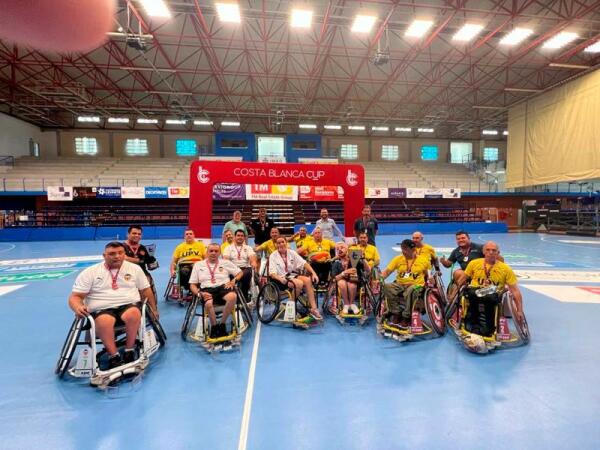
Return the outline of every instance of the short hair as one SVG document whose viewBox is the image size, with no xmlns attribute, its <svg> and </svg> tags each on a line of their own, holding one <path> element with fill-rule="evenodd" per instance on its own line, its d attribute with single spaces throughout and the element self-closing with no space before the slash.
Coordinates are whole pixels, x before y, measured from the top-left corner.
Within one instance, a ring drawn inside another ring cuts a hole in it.
<svg viewBox="0 0 600 450">
<path fill-rule="evenodd" d="M 216 246 L 219 250 L 220 252 L 221 245 L 217 243 L 213 242 L 212 242 L 208 244 L 207 249 L 211 247 L 212 246 Z"/>
<path fill-rule="evenodd" d="M 367 231 L 363 231 L 365 230 L 361 231 L 358 234 L 359 238 L 362 235 L 366 235 L 368 238 L 368 235 Z"/>
<path fill-rule="evenodd" d="M 411 239 L 404 239 L 401 243 L 401 247 L 412 249 L 413 249 L 417 246 L 416 245 Z"/>
<path fill-rule="evenodd" d="M 246 232 L 242 229 L 237 229 L 234 234 L 235 235 L 239 234 L 237 233 L 241 233 L 245 236 L 246 236 Z"/>
<path fill-rule="evenodd" d="M 456 236 L 463 235 L 467 235 L 465 236 L 470 237 L 468 232 L 463 230 L 460 230 L 455 233 Z"/>
<path fill-rule="evenodd" d="M 112 241 L 108 243 L 104 246 L 105 250 L 109 248 L 123 248 L 125 251 L 125 247 L 123 243 L 118 241 Z"/>
<path fill-rule="evenodd" d="M 283 236 L 279 236 L 276 240 L 275 242 L 277 243 L 275 244 L 279 243 L 279 240 L 283 239 L 285 243 L 286 242 L 287 244 L 287 241 L 285 237 Z"/>
<path fill-rule="evenodd" d="M 241 216 L 242 212 L 239 210 L 235 210 L 233 213 L 233 215 L 237 214 L 238 212 Z"/>
<path fill-rule="evenodd" d="M 130 233 L 133 229 L 139 229 L 141 233 L 143 230 L 141 225 L 132 225 L 128 227 L 128 231 L 126 232 Z"/>
<path fill-rule="evenodd" d="M 188 232 L 189 231 L 190 231 L 195 234 L 193 229 L 188 227 L 188 229 L 187 227 L 184 231 L 184 234 Z"/>
</svg>

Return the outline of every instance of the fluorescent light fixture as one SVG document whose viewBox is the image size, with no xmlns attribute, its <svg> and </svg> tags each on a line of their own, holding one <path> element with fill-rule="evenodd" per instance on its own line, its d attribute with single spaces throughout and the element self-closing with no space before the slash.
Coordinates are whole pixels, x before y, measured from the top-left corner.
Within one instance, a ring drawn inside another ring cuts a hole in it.
<svg viewBox="0 0 600 450">
<path fill-rule="evenodd" d="M 466 42 L 471 40 L 480 33 L 483 28 L 483 25 L 477 24 L 471 24 L 467 23 L 462 27 L 453 35 L 452 40 Z"/>
<path fill-rule="evenodd" d="M 219 18 L 222 22 L 240 23 L 241 21 L 239 6 L 237 3 L 216 3 L 216 7 Z"/>
<path fill-rule="evenodd" d="M 316 129 L 317 127 L 317 125 L 316 124 L 308 123 L 300 123 L 299 126 L 299 128 L 304 129 Z"/>
<path fill-rule="evenodd" d="M 395 130 L 397 132 L 412 132 L 412 128 L 406 127 L 396 127 Z"/>
<path fill-rule="evenodd" d="M 221 126 L 230 126 L 235 127 L 240 126 L 240 122 L 238 121 L 222 121 L 221 124 Z"/>
<path fill-rule="evenodd" d="M 578 34 L 573 32 L 561 32 L 556 35 L 545 42 L 542 48 L 545 49 L 559 49 L 570 43 L 578 38 Z"/>
<path fill-rule="evenodd" d="M 419 38 L 424 36 L 427 32 L 433 25 L 433 21 L 427 20 L 414 20 L 408 28 L 405 33 L 405 37 L 415 37 Z"/>
<path fill-rule="evenodd" d="M 475 109 L 492 110 L 503 110 L 507 107 L 497 106 L 479 105 L 474 105 L 471 107 Z"/>
<path fill-rule="evenodd" d="M 584 52 L 589 53 L 599 53 L 600 51 L 600 41 L 597 42 L 589 46 L 584 49 Z"/>
<path fill-rule="evenodd" d="M 559 68 L 572 69 L 580 69 L 585 70 L 590 68 L 592 66 L 586 65 L 571 64 L 565 63 L 551 63 L 550 62 L 549 67 Z"/>
<path fill-rule="evenodd" d="M 417 132 L 418 131 L 420 133 L 433 133 L 435 130 L 432 128 L 418 128 Z"/>
<path fill-rule="evenodd" d="M 511 92 L 516 92 L 533 93 L 537 93 L 543 91 L 540 89 L 526 88 L 506 87 L 505 86 L 504 91 Z"/>
<path fill-rule="evenodd" d="M 341 125 L 337 124 L 328 124 L 324 125 L 324 128 L 330 130 L 339 130 L 341 129 Z"/>
<path fill-rule="evenodd" d="M 86 122 L 99 123 L 100 121 L 100 117 L 96 116 L 80 116 L 77 118 L 78 122 Z"/>
<path fill-rule="evenodd" d="M 389 127 L 387 126 L 372 126 L 371 129 L 373 131 L 389 131 Z"/>
<path fill-rule="evenodd" d="M 291 16 L 291 27 L 296 28 L 310 28 L 312 21 L 313 10 L 296 9 L 292 9 Z"/>
<path fill-rule="evenodd" d="M 482 134 L 485 135 L 498 135 L 498 131 L 497 130 L 485 129 L 483 131 L 482 129 Z"/>
<path fill-rule="evenodd" d="M 502 45 L 506 45 L 511 46 L 516 45 L 520 43 L 524 40 L 528 38 L 533 33 L 533 29 L 517 27 L 503 37 L 499 42 Z"/>
<path fill-rule="evenodd" d="M 157 119 L 139 118 L 137 119 L 137 123 L 142 124 L 157 124 L 158 122 L 158 120 Z"/>
<path fill-rule="evenodd" d="M 353 32 L 362 33 L 366 33 L 370 32 L 374 25 L 377 19 L 377 16 L 370 15 L 358 14 L 355 18 L 351 30 Z"/>
<path fill-rule="evenodd" d="M 195 120 L 194 123 L 194 125 L 206 126 L 210 126 L 213 125 L 213 121 L 205 120 Z"/>
<path fill-rule="evenodd" d="M 176 119 L 168 119 L 164 122 L 167 124 L 172 125 L 184 125 L 186 124 L 186 120 Z"/>
<path fill-rule="evenodd" d="M 140 0 L 143 7 L 149 16 L 154 17 L 159 17 L 170 18 L 171 14 L 164 0 Z"/>
<path fill-rule="evenodd" d="M 348 130 L 359 131 L 363 131 L 365 130 L 365 126 L 361 125 L 349 125 L 348 128 Z"/>
<path fill-rule="evenodd" d="M 508 136 L 509 134 L 508 130 L 504 130 L 503 133 L 504 136 Z"/>
<path fill-rule="evenodd" d="M 108 118 L 108 120 L 109 123 L 129 123 L 130 119 L 129 118 L 117 117 L 112 117 Z"/>
</svg>

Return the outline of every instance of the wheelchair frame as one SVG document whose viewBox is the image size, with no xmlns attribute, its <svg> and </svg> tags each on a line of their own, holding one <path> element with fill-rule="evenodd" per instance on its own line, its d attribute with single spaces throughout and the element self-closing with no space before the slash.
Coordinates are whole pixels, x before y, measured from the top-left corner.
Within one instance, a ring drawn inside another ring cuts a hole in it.
<svg viewBox="0 0 600 450">
<path fill-rule="evenodd" d="M 105 349 L 98 351 L 98 345 L 102 345 L 102 341 L 96 337 L 95 322 L 91 314 L 81 318 L 75 317 L 63 346 L 55 368 L 55 374 L 62 379 L 66 373 L 75 378 L 89 378 L 91 385 L 104 389 L 113 384 L 124 376 L 142 374 L 149 362 L 149 358 L 161 347 L 166 343 L 166 335 L 159 321 L 155 317 L 145 302 L 142 306 L 141 320 L 136 342 L 139 350 L 139 357 L 134 361 L 112 369 L 100 370 L 99 360 L 102 355 L 106 353 Z M 117 348 L 125 345 L 124 325 L 115 325 L 115 337 Z M 75 351 L 78 346 L 86 346 L 80 352 L 74 367 L 70 367 Z M 85 338 L 81 340 L 81 332 L 86 332 Z"/>
<path fill-rule="evenodd" d="M 177 263 L 176 272 L 176 276 L 169 278 L 163 297 L 164 303 L 176 303 L 182 306 L 189 302 L 183 294 L 183 290 L 180 283 L 180 264 L 191 264 L 192 268 L 196 261 L 190 262 Z M 177 287 L 179 298 L 174 298 L 171 294 L 172 290 L 175 285 L 177 285 Z"/>
<path fill-rule="evenodd" d="M 256 309 L 258 318 L 263 324 L 268 324 L 275 320 L 284 323 L 291 323 L 294 328 L 308 329 L 313 324 L 320 322 L 313 317 L 309 312 L 310 308 L 306 294 L 302 294 L 298 297 L 295 296 L 295 290 L 291 288 L 282 291 L 274 281 L 269 280 L 261 289 L 258 295 Z M 273 303 L 274 308 L 271 314 L 264 315 L 265 302 Z"/>
</svg>

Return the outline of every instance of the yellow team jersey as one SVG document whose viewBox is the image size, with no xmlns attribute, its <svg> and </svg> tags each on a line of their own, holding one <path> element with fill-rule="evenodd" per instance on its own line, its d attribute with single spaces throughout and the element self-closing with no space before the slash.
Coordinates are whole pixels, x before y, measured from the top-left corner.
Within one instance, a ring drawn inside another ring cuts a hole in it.
<svg viewBox="0 0 600 450">
<path fill-rule="evenodd" d="M 226 241 L 227 242 L 222 243 L 220 249 L 222 255 L 223 255 L 225 250 L 232 244 L 230 243 Z"/>
<path fill-rule="evenodd" d="M 372 268 L 379 263 L 380 257 L 377 248 L 369 243 L 365 248 L 357 244 L 349 247 L 349 251 L 354 250 L 361 250 L 365 259 L 367 262 L 370 268 Z"/>
<path fill-rule="evenodd" d="M 427 244 L 423 244 L 422 248 L 416 247 L 416 252 L 417 256 L 422 255 L 426 255 L 429 257 L 430 261 L 436 258 L 436 254 L 435 250 L 431 245 Z"/>
<path fill-rule="evenodd" d="M 310 242 L 314 242 L 313 237 L 307 234 L 306 236 L 302 238 L 303 237 L 298 236 L 293 239 L 296 245 L 296 249 L 302 249 L 300 248 L 306 249 L 312 243 Z"/>
<path fill-rule="evenodd" d="M 396 283 L 404 285 L 405 284 L 424 286 L 425 282 L 425 275 L 430 267 L 430 262 L 427 256 L 425 255 L 416 256 L 412 261 L 407 261 L 404 255 L 402 254 L 392 259 L 392 260 L 385 269 L 389 272 L 397 271 Z"/>
<path fill-rule="evenodd" d="M 199 261 L 205 258 L 206 254 L 206 247 L 203 242 L 199 241 L 195 241 L 194 243 L 188 245 L 185 241 L 177 246 L 173 254 L 173 258 L 177 263 L 186 262 L 192 262 Z"/>
<path fill-rule="evenodd" d="M 486 263 L 484 257 L 470 262 L 465 270 L 465 273 L 471 280 L 469 285 L 473 287 L 479 287 L 484 285 L 485 280 L 489 277 L 491 283 L 497 286 L 499 291 L 504 290 L 506 284 L 513 285 L 517 283 L 517 279 L 512 269 L 505 263 L 497 260 L 492 266 Z"/>
<path fill-rule="evenodd" d="M 309 254 L 319 252 L 331 252 L 331 250 L 335 249 L 335 244 L 332 240 L 324 239 L 317 243 L 314 239 L 307 244 L 307 250 Z"/>
<path fill-rule="evenodd" d="M 260 251 L 265 251 L 267 257 L 271 255 L 275 250 L 276 252 L 276 244 L 271 240 L 269 240 L 259 245 L 257 249 Z M 290 246 L 286 244 L 287 248 L 288 247 Z"/>
</svg>

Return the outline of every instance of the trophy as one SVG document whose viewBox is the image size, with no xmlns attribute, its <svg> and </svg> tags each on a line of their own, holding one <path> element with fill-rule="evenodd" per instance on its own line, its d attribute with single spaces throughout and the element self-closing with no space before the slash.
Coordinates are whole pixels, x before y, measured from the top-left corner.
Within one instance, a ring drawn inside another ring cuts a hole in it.
<svg viewBox="0 0 600 450">
<path fill-rule="evenodd" d="M 362 257 L 362 250 L 354 249 L 349 251 L 350 264 L 351 268 L 357 270 L 357 268 L 361 261 Z M 351 275 L 350 280 L 353 281 L 358 281 L 358 275 L 359 274 L 355 273 Z"/>
</svg>

